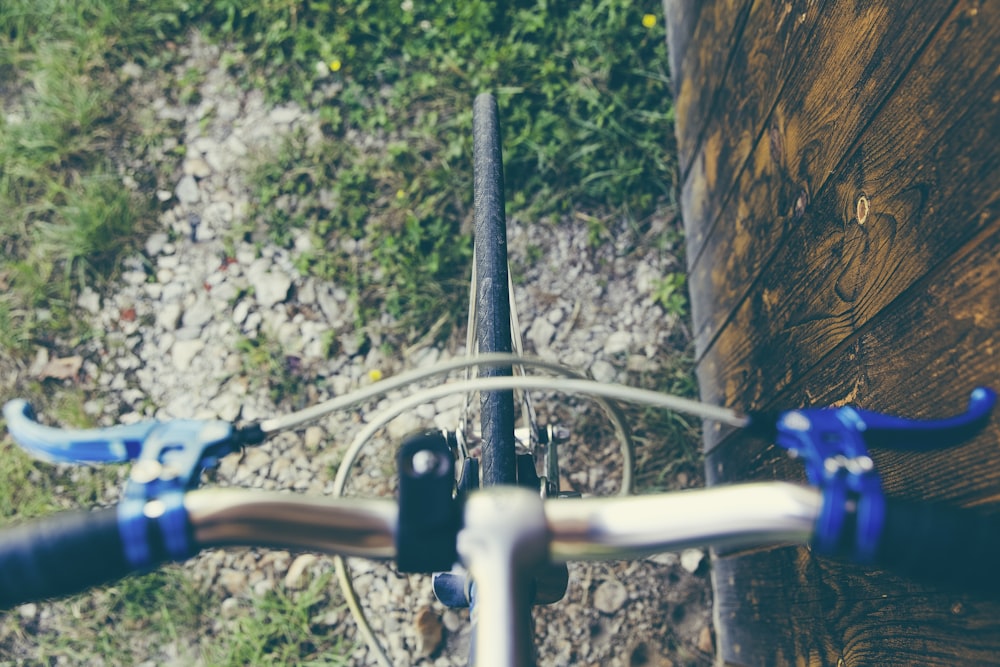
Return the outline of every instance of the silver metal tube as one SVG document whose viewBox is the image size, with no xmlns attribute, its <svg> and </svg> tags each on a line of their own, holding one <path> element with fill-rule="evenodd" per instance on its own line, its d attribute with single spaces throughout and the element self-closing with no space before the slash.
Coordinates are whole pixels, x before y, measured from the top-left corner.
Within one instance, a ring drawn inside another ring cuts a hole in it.
<svg viewBox="0 0 1000 667">
<path fill-rule="evenodd" d="M 821 494 L 814 489 L 784 482 L 763 482 L 636 497 L 551 500 L 545 503 L 545 513 L 551 538 L 549 551 L 552 561 L 624 559 L 694 546 L 752 546 L 785 542 L 804 543 L 810 538 L 822 504 Z"/>
<path fill-rule="evenodd" d="M 762 482 L 647 496 L 548 500 L 543 505 L 550 541 L 549 550 L 551 561 L 624 559 L 694 546 L 750 546 L 788 542 L 802 543 L 810 539 L 823 497 L 816 489 L 783 482 Z M 395 535 L 398 513 L 394 499 L 312 498 L 278 492 L 221 489 L 196 491 L 186 494 L 185 501 L 197 543 L 204 547 L 235 545 L 275 546 L 378 559 L 392 559 L 395 554 Z M 473 495 L 491 494 L 489 488 Z"/>
<path fill-rule="evenodd" d="M 311 498 L 285 493 L 232 489 L 194 491 L 186 494 L 184 502 L 193 528 L 195 540 L 202 548 L 233 545 L 278 547 L 376 559 L 392 559 L 395 555 L 395 537 L 398 513 L 395 500 L 342 498 L 333 499 Z"/>
</svg>

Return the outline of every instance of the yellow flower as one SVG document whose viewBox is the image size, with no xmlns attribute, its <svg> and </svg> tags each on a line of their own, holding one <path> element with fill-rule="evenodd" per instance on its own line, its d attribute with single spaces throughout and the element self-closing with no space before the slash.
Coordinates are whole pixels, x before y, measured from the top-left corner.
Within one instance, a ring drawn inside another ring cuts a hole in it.
<svg viewBox="0 0 1000 667">
<path fill-rule="evenodd" d="M 368 372 L 369 379 L 373 382 L 377 382 L 382 379 L 383 373 L 378 369 L 373 369 Z"/>
<path fill-rule="evenodd" d="M 329 62 L 329 67 L 331 71 L 336 72 L 340 70 L 342 66 L 342 62 L 338 59 L 334 59 Z"/>
<path fill-rule="evenodd" d="M 656 19 L 655 15 L 651 14 L 645 14 L 642 19 L 642 25 L 648 29 L 654 27 L 656 24 Z"/>
<path fill-rule="evenodd" d="M 396 193 L 396 198 L 401 200 L 405 198 L 406 195 L 404 190 L 402 189 L 398 189 Z"/>
</svg>

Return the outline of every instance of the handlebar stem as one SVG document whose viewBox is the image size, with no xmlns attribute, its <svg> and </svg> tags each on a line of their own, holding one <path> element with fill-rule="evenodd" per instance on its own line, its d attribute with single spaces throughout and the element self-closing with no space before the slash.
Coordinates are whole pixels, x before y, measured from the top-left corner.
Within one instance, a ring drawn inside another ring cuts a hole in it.
<svg viewBox="0 0 1000 667">
<path fill-rule="evenodd" d="M 476 667 L 527 667 L 534 664 L 531 616 L 531 585 L 533 572 L 546 562 L 549 538 L 543 500 L 536 491 L 512 486 L 500 486 L 470 494 L 465 507 L 465 523 L 458 535 L 457 551 L 474 579 L 470 614 L 474 627 L 472 664 Z"/>
</svg>

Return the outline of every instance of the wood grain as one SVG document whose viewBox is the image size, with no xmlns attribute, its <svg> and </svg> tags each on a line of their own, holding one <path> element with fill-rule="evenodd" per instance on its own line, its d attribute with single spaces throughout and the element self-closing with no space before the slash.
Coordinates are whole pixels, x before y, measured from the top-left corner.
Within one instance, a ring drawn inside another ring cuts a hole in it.
<svg viewBox="0 0 1000 667">
<path fill-rule="evenodd" d="M 687 48 L 672 74 L 675 85 L 675 130 L 678 141 L 678 159 L 681 177 L 688 171 L 710 111 L 720 91 L 733 46 L 739 39 L 752 0 L 709 0 L 701 3 L 690 42 L 697 44 L 699 48 Z M 667 5 L 666 13 L 668 17 L 680 15 L 682 0 L 671 0 Z M 676 10 L 669 8 L 671 4 L 679 6 Z"/>
<path fill-rule="evenodd" d="M 716 554 L 714 574 L 719 647 L 728 664 L 765 665 L 986 665 L 1000 661 L 1000 600 L 939 589 L 884 573 L 817 559 L 805 549 L 779 549 L 748 555 Z M 992 224 L 933 273 L 926 276 L 813 369 L 771 399 L 768 407 L 850 403 L 920 418 L 944 417 L 964 410 L 971 387 L 1000 383 L 1000 201 L 985 211 Z M 995 415 L 981 434 L 961 446 L 918 452 L 878 449 L 872 453 L 888 496 L 982 508 L 1000 505 L 1000 415 Z M 772 444 L 731 431 L 709 452 L 706 463 L 710 485 L 760 479 L 803 480 L 802 466 Z M 954 567 L 963 567 L 959 556 Z"/>
<path fill-rule="evenodd" d="M 706 225 L 719 218 L 689 270 L 697 350 L 703 353 L 766 267 L 772 263 L 790 233 L 799 229 L 812 204 L 842 161 L 854 151 L 858 138 L 888 99 L 904 101 L 895 90 L 929 40 L 941 35 L 933 30 L 947 14 L 947 3 L 875 3 L 831 2 L 824 9 L 800 59 L 802 64 L 787 82 L 744 169 L 727 165 L 731 161 L 741 164 L 744 157 L 728 152 L 733 139 L 723 134 L 717 146 L 702 145 L 706 154 L 714 149 L 722 166 L 692 169 L 684 186 L 694 192 L 688 199 L 703 203 L 684 217 L 693 216 L 690 228 Z M 964 65 L 951 61 L 939 64 L 951 70 L 946 75 L 952 94 L 965 88 Z M 892 122 L 895 155 L 908 154 L 913 147 L 905 134 L 895 134 L 899 128 Z M 968 52 L 959 44 L 948 53 L 964 60 Z M 734 175 L 738 179 L 724 209 L 723 198 Z M 906 78 L 912 84 L 926 75 L 916 67 L 914 75 Z M 953 32 L 963 16 L 957 11 L 950 17 Z M 988 43 L 985 34 L 975 36 L 981 47 Z M 916 110 L 908 107 L 904 113 L 913 116 Z M 910 104 L 921 96 L 906 98 Z M 720 181 L 719 173 L 730 177 Z"/>
<path fill-rule="evenodd" d="M 759 0 L 753 3 L 740 40 L 733 46 L 730 63 L 722 87 L 722 102 L 707 118 L 703 138 L 688 177 L 681 187 L 681 207 L 692 220 L 701 222 L 693 226 L 687 238 L 688 256 L 694 260 L 700 253 L 729 194 L 736 175 L 744 166 L 761 136 L 779 94 L 797 67 L 808 69 L 810 64 L 801 64 L 800 59 L 818 18 L 822 14 L 825 0 Z"/>
<path fill-rule="evenodd" d="M 730 58 L 683 107 L 678 106 L 680 143 L 695 150 L 687 159 L 681 202 L 688 235 L 691 289 L 702 399 L 744 410 L 850 403 L 916 418 L 943 417 L 964 410 L 971 388 L 978 385 L 1000 385 L 1000 24 L 1000 3 L 972 0 L 938 3 L 824 0 L 810 32 L 767 28 L 769 16 L 786 4 L 757 0 L 733 29 L 737 41 L 723 45 L 701 41 L 699 29 L 711 12 L 700 11 L 681 61 L 717 68 L 723 50 Z M 806 548 L 791 547 L 747 553 L 713 553 L 719 655 L 732 665 L 1000 665 L 1000 600 L 923 584 L 887 573 L 815 558 Z M 877 449 L 872 454 L 889 496 L 995 509 L 1000 507 L 1000 418 L 995 416 L 981 434 L 961 446 L 917 452 Z M 706 467 L 710 485 L 758 479 L 803 480 L 802 466 L 768 442 L 708 424 L 705 431 Z M 700 80 L 678 83 L 692 91 Z"/>
<path fill-rule="evenodd" d="M 927 275 L 878 318 L 870 321 L 855 337 L 838 347 L 815 368 L 769 400 L 768 408 L 775 409 L 801 406 L 854 404 L 922 419 L 943 417 L 964 411 L 971 388 L 982 385 L 1000 387 L 1000 201 L 989 210 L 993 223 L 935 273 Z M 900 497 L 944 501 L 967 506 L 1000 502 L 1000 417 L 996 417 L 978 437 L 961 446 L 914 453 L 886 450 L 872 452 L 888 494 Z M 734 432 L 725 435 L 709 428 L 710 450 L 707 466 L 710 484 L 756 479 L 801 479 L 800 467 L 772 445 Z"/>
<path fill-rule="evenodd" d="M 700 10 L 704 3 L 693 0 L 665 0 L 663 4 L 669 56 L 669 67 L 671 73 L 680 73 L 683 61 L 687 53 L 697 23 Z M 679 80 L 677 76 L 672 76 L 673 92 L 677 94 Z"/>
<path fill-rule="evenodd" d="M 723 660 L 732 665 L 803 665 L 836 667 L 933 665 L 940 666 L 997 664 L 1000 641 L 1000 602 L 974 593 L 943 592 L 882 572 L 841 564 L 812 556 L 808 549 L 789 547 L 737 557 L 713 557 L 712 564 L 717 586 L 715 601 L 716 627 Z"/>
<path fill-rule="evenodd" d="M 900 86 L 804 214 L 780 237 L 745 236 L 742 242 L 762 255 L 771 244 L 779 246 L 769 270 L 762 274 L 703 357 L 697 369 L 704 399 L 745 408 L 758 406 L 798 378 L 929 271 L 956 252 L 991 221 L 990 207 L 999 195 L 1000 155 L 993 145 L 1000 124 L 999 52 L 988 47 L 1000 40 L 1000 6 L 982 7 L 972 21 L 960 8 L 946 21 L 907 79 Z M 739 284 L 740 272 L 727 260 L 712 283 L 730 278 Z M 705 292 L 694 290 L 699 276 L 692 276 L 692 296 Z M 865 201 L 863 220 L 858 213 L 862 197 Z M 970 60 L 970 49 L 982 56 Z M 726 309 L 722 299 L 715 307 Z"/>
</svg>

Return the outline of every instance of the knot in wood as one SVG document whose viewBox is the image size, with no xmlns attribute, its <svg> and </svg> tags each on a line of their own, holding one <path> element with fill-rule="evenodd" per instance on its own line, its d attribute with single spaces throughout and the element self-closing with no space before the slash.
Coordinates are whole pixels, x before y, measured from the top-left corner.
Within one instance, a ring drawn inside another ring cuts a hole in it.
<svg viewBox="0 0 1000 667">
<path fill-rule="evenodd" d="M 859 225 L 863 225 L 866 223 L 870 210 L 870 204 L 869 200 L 865 194 L 861 194 L 858 198 L 856 204 L 856 218 Z"/>
</svg>

